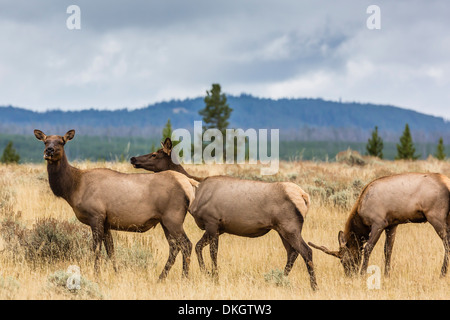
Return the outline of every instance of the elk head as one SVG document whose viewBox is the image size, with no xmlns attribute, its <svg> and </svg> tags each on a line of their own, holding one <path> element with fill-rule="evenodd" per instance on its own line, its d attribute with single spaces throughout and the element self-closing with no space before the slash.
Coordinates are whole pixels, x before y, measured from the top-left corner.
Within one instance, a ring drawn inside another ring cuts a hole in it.
<svg viewBox="0 0 450 320">
<path fill-rule="evenodd" d="M 361 251 L 359 242 L 355 234 L 352 232 L 348 240 L 346 238 L 343 231 L 340 231 L 338 235 L 339 249 L 338 251 L 332 251 L 327 248 L 323 246 L 318 246 L 310 242 L 307 243 L 314 248 L 322 251 L 339 259 L 344 268 L 344 272 L 346 276 L 350 277 L 358 273 L 359 268 L 361 261 Z"/>
<path fill-rule="evenodd" d="M 173 147 L 172 142 L 170 138 L 166 138 L 164 142 L 165 143 L 161 142 L 162 148 L 152 153 L 131 158 L 130 163 L 136 168 L 141 168 L 149 171 L 158 172 L 169 170 L 174 165 L 171 158 L 171 152 Z"/>
<path fill-rule="evenodd" d="M 45 145 L 44 154 L 44 159 L 50 163 L 60 161 L 63 157 L 65 153 L 64 148 L 65 143 L 73 138 L 75 134 L 75 130 L 70 130 L 63 136 L 54 135 L 46 136 L 42 131 L 38 130 L 34 130 L 34 133 L 37 139 L 43 141 Z"/>
</svg>

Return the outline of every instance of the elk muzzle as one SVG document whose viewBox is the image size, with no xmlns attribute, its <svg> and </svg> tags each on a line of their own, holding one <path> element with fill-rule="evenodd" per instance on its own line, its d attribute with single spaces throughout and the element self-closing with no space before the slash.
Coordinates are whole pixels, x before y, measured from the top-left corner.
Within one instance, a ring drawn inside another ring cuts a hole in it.
<svg viewBox="0 0 450 320">
<path fill-rule="evenodd" d="M 132 157 L 131 159 L 130 157 L 130 162 L 133 166 L 135 168 L 140 168 L 140 166 L 137 162 L 137 161 L 136 157 Z"/>
<path fill-rule="evenodd" d="M 49 147 L 44 150 L 44 159 L 47 160 L 51 160 L 55 152 L 54 148 L 50 147 Z"/>
</svg>

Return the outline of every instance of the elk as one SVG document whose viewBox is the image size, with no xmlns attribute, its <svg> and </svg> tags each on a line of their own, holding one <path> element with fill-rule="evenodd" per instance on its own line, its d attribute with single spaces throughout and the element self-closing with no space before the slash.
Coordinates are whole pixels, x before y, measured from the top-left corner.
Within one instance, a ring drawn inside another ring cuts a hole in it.
<svg viewBox="0 0 450 320">
<path fill-rule="evenodd" d="M 381 234 L 385 230 L 386 237 L 384 249 L 385 261 L 385 276 L 389 276 L 392 250 L 398 225 L 410 222 L 415 223 L 429 222 L 443 241 L 445 251 L 443 264 L 441 270 L 441 278 L 446 275 L 448 263 L 448 256 L 450 245 L 450 217 L 449 213 L 450 205 L 450 179 L 440 173 L 404 173 L 376 179 L 365 186 L 353 207 L 346 222 L 344 231 L 338 232 L 339 251 L 332 251 L 323 246 L 318 246 L 309 242 L 309 245 L 339 259 L 343 266 L 345 275 L 350 276 L 357 274 L 361 265 L 360 274 L 366 274 L 370 255 Z"/>
<path fill-rule="evenodd" d="M 115 230 L 135 232 L 145 232 L 160 223 L 169 244 L 169 257 L 159 279 L 164 280 L 175 261 L 176 256 L 181 249 L 183 257 L 183 276 L 188 276 L 190 255 L 192 250 L 192 244 L 184 232 L 183 224 L 188 207 L 194 197 L 194 186 L 199 183 L 177 172 L 170 171 L 152 174 L 127 174 L 103 168 L 81 170 L 70 165 L 64 150 L 65 143 L 74 138 L 75 130 L 70 130 L 64 136 L 52 135 L 47 136 L 41 130 L 33 130 L 37 139 L 45 143 L 44 158 L 47 162 L 48 177 L 51 190 L 56 196 L 64 199 L 72 208 L 79 221 L 91 227 L 93 238 L 93 247 L 95 255 L 94 270 L 99 271 L 98 264 L 101 248 L 103 241 L 108 256 L 113 262 L 114 268 L 117 272 L 114 256 L 114 248 L 112 235 L 110 230 Z"/>
<path fill-rule="evenodd" d="M 304 260 L 310 277 L 310 283 L 313 290 L 317 289 L 317 285 L 314 272 L 311 248 L 306 244 L 301 235 L 303 225 L 310 203 L 310 196 L 295 184 L 290 182 L 269 182 L 246 180 L 225 176 L 216 176 L 201 178 L 190 175 L 178 164 L 174 164 L 171 158 L 172 142 L 168 137 L 162 145 L 161 149 L 153 153 L 131 158 L 130 162 L 134 167 L 157 172 L 168 170 L 175 170 L 201 182 L 196 191 L 194 200 L 188 209 L 199 228 L 206 231 L 196 245 L 195 249 L 201 270 L 206 271 L 202 251 L 205 246 L 210 245 L 210 254 L 212 262 L 212 275 L 217 278 L 217 259 L 219 236 L 224 233 L 253 238 L 263 236 L 271 230 L 277 231 L 287 252 L 287 261 L 284 271 L 285 276 L 289 274 L 299 253 Z"/>
</svg>

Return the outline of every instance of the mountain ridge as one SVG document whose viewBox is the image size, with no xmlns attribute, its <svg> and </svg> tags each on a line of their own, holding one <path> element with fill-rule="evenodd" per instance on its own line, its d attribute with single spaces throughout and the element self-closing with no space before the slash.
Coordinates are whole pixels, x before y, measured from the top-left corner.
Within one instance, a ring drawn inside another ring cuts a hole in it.
<svg viewBox="0 0 450 320">
<path fill-rule="evenodd" d="M 245 94 L 239 96 L 227 95 L 228 103 L 233 110 L 229 121 L 231 128 L 280 129 L 280 138 L 284 140 L 323 141 L 366 141 L 371 131 L 377 125 L 382 138 L 388 141 L 397 141 L 407 122 L 410 126 L 414 139 L 420 142 L 435 142 L 441 135 L 445 141 L 450 140 L 450 123 L 443 118 L 395 106 L 353 102 L 339 102 L 308 98 L 284 98 L 280 99 L 260 98 Z M 28 134 L 35 128 L 59 133 L 74 128 L 82 134 L 89 135 L 159 137 L 163 127 L 170 117 L 173 128 L 193 129 L 193 122 L 202 118 L 197 112 L 204 107 L 203 97 L 180 99 L 154 103 L 142 108 L 132 109 L 100 110 L 91 108 L 77 111 L 50 110 L 41 112 L 10 106 L 0 106 L 0 133 L 19 134 Z"/>
</svg>

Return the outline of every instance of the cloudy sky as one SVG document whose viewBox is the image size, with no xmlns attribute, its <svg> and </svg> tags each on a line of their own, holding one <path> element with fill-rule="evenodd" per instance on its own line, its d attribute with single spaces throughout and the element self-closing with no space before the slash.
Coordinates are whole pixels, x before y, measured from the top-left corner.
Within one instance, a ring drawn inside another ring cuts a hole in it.
<svg viewBox="0 0 450 320">
<path fill-rule="evenodd" d="M 72 0 L 10 1 L 0 0 L 0 105 L 11 105 L 36 110 L 58 109 L 69 110 L 92 108 L 104 109 L 139 108 L 155 102 L 203 96 L 213 83 L 220 83 L 225 93 L 237 95 L 247 93 L 260 97 L 281 98 L 303 97 L 387 104 L 391 104 L 450 119 L 450 6 L 447 1 L 395 1 L 271 0 L 188 0 L 80 1 Z M 368 5 L 377 4 L 381 10 L 381 30 L 371 30 L 366 27 Z M 68 30 L 66 20 L 71 16 L 65 11 L 74 3 L 81 9 L 81 30 Z"/>
</svg>

